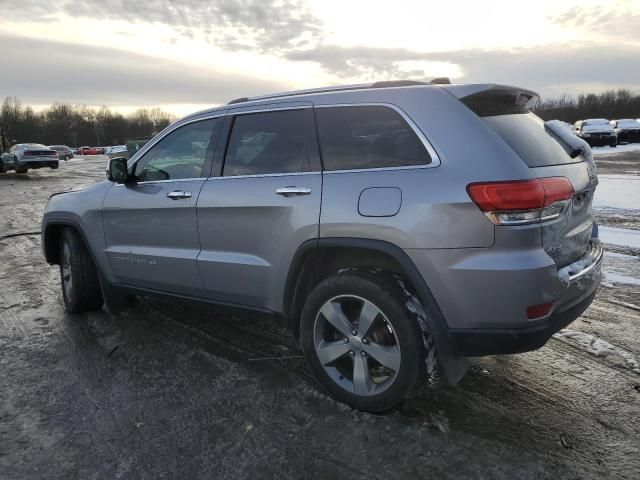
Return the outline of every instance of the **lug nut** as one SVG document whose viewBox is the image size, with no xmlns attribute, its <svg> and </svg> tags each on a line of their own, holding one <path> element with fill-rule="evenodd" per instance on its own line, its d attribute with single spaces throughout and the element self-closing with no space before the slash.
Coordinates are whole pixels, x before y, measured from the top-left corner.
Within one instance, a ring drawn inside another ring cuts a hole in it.
<svg viewBox="0 0 640 480">
<path fill-rule="evenodd" d="M 346 336 L 343 340 L 345 344 L 349 343 L 349 340 Z"/>
<path fill-rule="evenodd" d="M 349 353 L 352 357 L 353 356 L 355 355 L 355 352 L 352 350 L 350 350 Z"/>
<path fill-rule="evenodd" d="M 366 357 L 367 355 L 365 351 L 362 351 L 361 354 L 362 357 Z"/>
<path fill-rule="evenodd" d="M 364 339 L 363 337 L 362 343 L 365 344 L 369 344 L 369 339 L 365 337 Z"/>
<path fill-rule="evenodd" d="M 353 336 L 356 336 L 358 332 L 356 329 L 353 329 L 351 332 Z"/>
</svg>

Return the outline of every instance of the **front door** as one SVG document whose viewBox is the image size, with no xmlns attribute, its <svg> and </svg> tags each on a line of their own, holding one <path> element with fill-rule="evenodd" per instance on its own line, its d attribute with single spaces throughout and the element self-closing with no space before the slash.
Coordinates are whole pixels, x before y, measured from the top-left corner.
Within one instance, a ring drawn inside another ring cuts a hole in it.
<svg viewBox="0 0 640 480">
<path fill-rule="evenodd" d="M 155 290 L 194 296 L 202 294 L 202 284 L 197 270 L 196 259 L 200 250 L 197 225 L 196 206 L 199 193 L 209 172 L 214 146 L 214 140 L 222 122 L 222 118 L 212 118 L 189 123 L 172 130 L 143 154 L 130 168 L 138 182 L 127 185 L 116 184 L 108 191 L 103 204 L 103 216 L 107 252 L 110 264 L 118 283 Z"/>
<path fill-rule="evenodd" d="M 219 301 L 275 311 L 282 311 L 282 297 L 288 271 L 297 248 L 306 241 L 318 237 L 322 179 L 312 108 L 310 104 L 296 108 L 254 113 L 249 111 L 230 113 L 231 128 L 226 149 L 218 148 L 225 153 L 223 168 L 217 166 L 222 156 L 216 156 L 217 174 L 206 181 L 198 201 L 198 225 L 202 249 L 197 261 L 207 296 Z"/>
</svg>

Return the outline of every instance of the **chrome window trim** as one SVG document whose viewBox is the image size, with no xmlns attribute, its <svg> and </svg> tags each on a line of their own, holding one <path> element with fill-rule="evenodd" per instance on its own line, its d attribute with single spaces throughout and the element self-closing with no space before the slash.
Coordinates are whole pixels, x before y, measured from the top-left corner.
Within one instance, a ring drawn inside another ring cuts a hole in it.
<svg viewBox="0 0 640 480">
<path fill-rule="evenodd" d="M 345 173 L 368 172 L 390 171 L 401 170 L 425 169 L 434 168 L 430 164 L 426 164 L 422 165 L 411 165 L 407 166 L 385 167 L 377 167 L 357 169 L 328 170 L 325 170 L 323 173 L 328 175 L 333 174 Z"/>
<path fill-rule="evenodd" d="M 189 178 L 172 179 L 166 180 L 146 181 L 136 182 L 135 185 L 161 184 L 166 183 L 183 182 L 200 180 L 205 181 L 209 179 L 206 177 L 193 177 Z M 126 185 L 122 183 L 116 183 L 115 185 L 121 187 Z"/>
<path fill-rule="evenodd" d="M 281 173 L 259 174 L 242 175 L 226 176 L 213 176 L 206 179 L 208 181 L 212 180 L 227 179 L 250 178 L 276 177 L 290 176 L 294 176 L 315 175 L 324 173 L 319 171 L 312 171 L 310 172 L 297 172 Z"/>
<path fill-rule="evenodd" d="M 309 103 L 305 105 L 292 105 L 279 107 L 265 108 L 252 110 L 246 106 L 242 108 L 238 108 L 237 110 L 229 110 L 227 115 L 234 116 L 245 115 L 259 113 L 268 113 L 278 111 L 282 111 L 301 110 L 310 109 L 314 108 L 314 104 Z"/>
<path fill-rule="evenodd" d="M 226 110 L 223 112 L 217 112 L 214 114 L 196 118 L 180 122 L 179 121 L 169 126 L 162 132 L 155 137 L 146 144 L 137 152 L 134 155 L 127 164 L 127 170 L 131 169 L 134 165 L 144 157 L 148 151 L 152 148 L 159 142 L 178 129 L 190 124 L 202 121 L 224 117 L 226 114 Z M 199 178 L 207 178 L 205 177 L 196 177 Z M 151 182 L 143 182 L 147 184 Z"/>
<path fill-rule="evenodd" d="M 362 103 L 348 103 L 330 104 L 314 105 L 315 109 L 326 108 L 355 107 L 366 106 L 380 106 L 389 108 L 395 111 L 404 119 L 420 140 L 431 157 L 431 163 L 420 165 L 411 165 L 396 167 L 381 167 L 365 169 L 324 170 L 324 173 L 330 173 L 334 172 L 339 173 L 360 171 L 369 170 L 375 170 L 377 171 L 391 169 L 424 168 L 434 168 L 440 166 L 441 162 L 440 158 L 435 149 L 422 131 L 406 112 L 396 105 L 383 102 L 366 102 Z"/>
</svg>

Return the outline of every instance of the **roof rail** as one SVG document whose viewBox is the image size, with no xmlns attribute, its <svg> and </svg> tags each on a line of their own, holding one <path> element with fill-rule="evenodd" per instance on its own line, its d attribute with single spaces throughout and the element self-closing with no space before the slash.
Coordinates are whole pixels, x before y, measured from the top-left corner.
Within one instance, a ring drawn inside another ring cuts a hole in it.
<svg viewBox="0 0 640 480">
<path fill-rule="evenodd" d="M 442 81 L 437 83 L 451 83 L 447 77 L 440 77 L 429 82 L 410 80 L 399 80 L 381 81 L 363 84 L 357 84 L 338 86 L 292 91 L 252 97 L 242 97 L 231 100 L 227 105 L 231 105 L 251 101 L 268 99 L 311 94 L 364 89 L 377 88 L 385 88 L 411 86 L 434 84 L 435 80 L 447 80 L 446 82 Z"/>
</svg>

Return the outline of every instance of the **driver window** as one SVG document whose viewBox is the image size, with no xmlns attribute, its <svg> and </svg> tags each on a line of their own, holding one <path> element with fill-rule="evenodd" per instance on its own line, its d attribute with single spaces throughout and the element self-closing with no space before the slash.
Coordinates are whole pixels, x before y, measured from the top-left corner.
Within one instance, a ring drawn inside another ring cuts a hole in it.
<svg viewBox="0 0 640 480">
<path fill-rule="evenodd" d="M 134 173 L 140 181 L 147 181 L 170 180 L 192 178 L 197 178 L 202 175 L 207 151 L 215 128 L 219 119 L 209 119 L 186 125 L 174 131 L 166 136 L 151 148 L 136 164 Z"/>
</svg>

